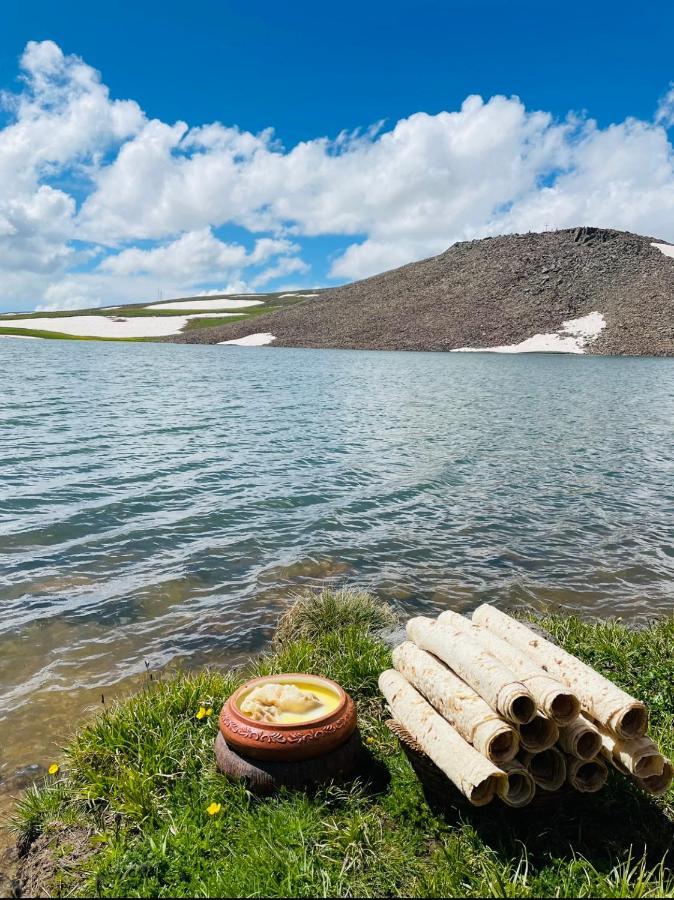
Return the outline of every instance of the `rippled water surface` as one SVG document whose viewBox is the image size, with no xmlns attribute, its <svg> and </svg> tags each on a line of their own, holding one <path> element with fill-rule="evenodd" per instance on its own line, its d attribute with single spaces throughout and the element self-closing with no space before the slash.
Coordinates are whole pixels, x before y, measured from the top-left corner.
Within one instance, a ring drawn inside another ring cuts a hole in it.
<svg viewBox="0 0 674 900">
<path fill-rule="evenodd" d="M 262 646 L 288 594 L 305 584 L 358 583 L 413 610 L 469 609 L 484 600 L 640 618 L 674 608 L 674 360 L 240 349 L 219 347 L 2 340 L 0 348 L 0 779 L 29 763 L 44 764 L 84 712 L 169 663 L 222 665 Z"/>
</svg>

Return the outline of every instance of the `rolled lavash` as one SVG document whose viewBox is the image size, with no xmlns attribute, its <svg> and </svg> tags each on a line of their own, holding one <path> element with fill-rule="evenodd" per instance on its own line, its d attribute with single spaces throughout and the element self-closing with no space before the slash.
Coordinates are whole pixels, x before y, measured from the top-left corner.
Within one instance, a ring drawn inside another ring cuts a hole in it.
<svg viewBox="0 0 674 900">
<path fill-rule="evenodd" d="M 607 780 L 608 772 L 606 765 L 600 757 L 590 760 L 584 760 L 574 756 L 566 755 L 567 781 L 573 788 L 582 793 L 592 793 L 601 790 Z"/>
<path fill-rule="evenodd" d="M 595 758 L 600 752 L 602 748 L 602 737 L 597 727 L 582 714 L 573 722 L 560 730 L 559 746 L 567 753 L 582 760 L 590 760 Z"/>
<path fill-rule="evenodd" d="M 499 798 L 507 805 L 514 808 L 520 808 L 527 805 L 532 801 L 536 791 L 536 785 L 531 775 L 525 767 L 518 760 L 514 760 L 504 764 L 502 767 L 506 774 L 508 779 L 508 788 L 505 794 Z"/>
<path fill-rule="evenodd" d="M 575 657 L 489 604 L 482 604 L 473 614 L 473 622 L 483 626 L 527 655 L 552 676 L 560 680 L 578 696 L 583 710 L 602 725 L 622 738 L 634 738 L 645 734 L 648 724 L 648 712 L 644 704 L 632 697 Z"/>
<path fill-rule="evenodd" d="M 408 640 L 393 650 L 393 664 L 406 680 L 425 696 L 430 703 L 458 732 L 468 742 L 490 761 L 500 766 L 514 758 L 519 748 L 519 737 L 514 727 L 503 719 L 468 685 L 438 659 Z"/>
<path fill-rule="evenodd" d="M 621 772 L 632 775 L 639 779 L 643 779 L 661 775 L 666 761 L 653 741 L 648 736 L 643 736 L 630 740 L 622 740 L 616 737 L 605 729 L 599 727 L 599 732 L 602 744 L 601 753 L 608 760 Z"/>
<path fill-rule="evenodd" d="M 557 747 L 552 747 L 540 752 L 520 751 L 518 759 L 528 770 L 537 786 L 546 791 L 555 791 L 561 788 L 566 779 L 566 757 Z"/>
<path fill-rule="evenodd" d="M 557 742 L 559 735 L 559 729 L 555 722 L 541 714 L 537 714 L 529 723 L 519 725 L 518 728 L 521 745 L 523 749 L 535 752 L 539 752 L 553 746 Z"/>
<path fill-rule="evenodd" d="M 659 775 L 654 775 L 644 778 L 637 778 L 632 775 L 632 780 L 641 788 L 652 796 L 659 797 L 663 796 L 670 788 L 674 780 L 674 768 L 670 760 L 665 759 L 662 773 Z"/>
<path fill-rule="evenodd" d="M 445 611 L 437 618 L 440 623 L 451 623 L 458 628 L 470 629 L 470 633 L 484 646 L 487 651 L 510 669 L 531 693 L 541 711 L 558 725 L 566 725 L 576 719 L 580 712 L 580 702 L 577 696 L 557 679 L 553 677 L 530 658 L 485 627 L 466 619 L 453 611 Z"/>
<path fill-rule="evenodd" d="M 481 643 L 467 633 L 465 629 L 446 622 L 441 623 L 425 617 L 416 617 L 407 622 L 407 635 L 417 646 L 432 653 L 443 661 L 481 696 L 491 708 L 509 721 L 519 724 L 529 722 L 536 713 L 536 704 L 530 692 L 517 678 L 514 673 L 488 652 Z"/>
<path fill-rule="evenodd" d="M 379 676 L 379 686 L 396 720 L 406 728 L 427 755 L 473 805 L 480 806 L 488 804 L 496 793 L 503 797 L 509 788 L 506 774 L 490 762 L 462 738 L 454 728 L 395 670 L 386 670 Z"/>
</svg>

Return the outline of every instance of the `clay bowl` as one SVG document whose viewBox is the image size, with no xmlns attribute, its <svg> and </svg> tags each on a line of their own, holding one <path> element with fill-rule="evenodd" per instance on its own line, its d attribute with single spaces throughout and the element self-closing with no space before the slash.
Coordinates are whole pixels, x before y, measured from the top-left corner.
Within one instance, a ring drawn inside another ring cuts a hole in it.
<svg viewBox="0 0 674 900">
<path fill-rule="evenodd" d="M 236 752 L 246 757 L 268 761 L 289 762 L 313 758 L 332 751 L 346 742 L 353 733 L 357 725 L 355 704 L 348 694 L 336 683 L 324 677 L 297 673 L 291 673 L 254 679 L 241 687 L 227 700 L 222 709 L 219 721 L 220 731 L 229 747 Z M 334 693 L 337 699 L 337 705 L 332 711 L 298 723 L 286 724 L 256 721 L 242 713 L 239 706 L 253 688 L 268 682 L 281 683 L 301 683 L 311 688 L 311 684 Z"/>
</svg>

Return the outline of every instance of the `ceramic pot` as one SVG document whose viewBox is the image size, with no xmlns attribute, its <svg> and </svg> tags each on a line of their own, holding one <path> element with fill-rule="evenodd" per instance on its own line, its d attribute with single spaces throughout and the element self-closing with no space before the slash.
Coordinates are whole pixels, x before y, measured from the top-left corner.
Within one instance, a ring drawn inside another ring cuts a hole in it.
<svg viewBox="0 0 674 900">
<path fill-rule="evenodd" d="M 348 694 L 336 683 L 321 676 L 292 673 L 254 679 L 237 690 L 225 703 L 221 712 L 219 722 L 220 731 L 229 747 L 237 753 L 250 758 L 270 761 L 289 762 L 313 758 L 332 751 L 344 744 L 354 732 L 357 723 L 355 704 Z M 299 723 L 286 724 L 255 721 L 241 712 L 239 704 L 253 688 L 269 682 L 278 683 L 300 683 L 330 690 L 337 697 L 337 705 L 331 712 Z"/>
</svg>

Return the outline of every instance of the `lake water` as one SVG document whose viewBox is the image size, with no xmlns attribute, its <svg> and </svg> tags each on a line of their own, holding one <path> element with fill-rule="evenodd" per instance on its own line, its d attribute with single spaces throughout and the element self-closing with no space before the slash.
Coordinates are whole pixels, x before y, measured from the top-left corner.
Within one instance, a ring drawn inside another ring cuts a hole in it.
<svg viewBox="0 0 674 900">
<path fill-rule="evenodd" d="M 643 619 L 674 608 L 674 360 L 283 350 L 1 339 L 0 358 L 0 780 L 27 764 L 46 764 L 82 715 L 170 663 L 223 665 L 263 646 L 289 594 L 306 585 L 353 583 L 397 601 L 407 611 L 467 610 L 484 601 Z"/>
</svg>

